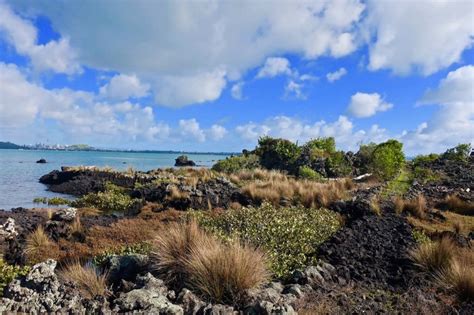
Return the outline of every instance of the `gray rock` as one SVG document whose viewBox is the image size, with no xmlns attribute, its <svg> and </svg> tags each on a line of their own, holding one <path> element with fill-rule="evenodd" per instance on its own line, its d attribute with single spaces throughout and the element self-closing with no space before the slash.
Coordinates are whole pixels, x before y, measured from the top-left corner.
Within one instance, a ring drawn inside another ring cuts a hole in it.
<svg viewBox="0 0 474 315">
<path fill-rule="evenodd" d="M 185 288 L 180 292 L 176 302 L 180 304 L 183 308 L 184 312 L 185 315 L 195 315 L 199 313 L 206 305 L 206 303 L 201 300 L 193 293 L 189 290 Z"/>
<path fill-rule="evenodd" d="M 4 224 L 0 225 L 0 238 L 4 238 L 5 240 L 9 240 L 14 239 L 17 235 L 18 237 L 18 233 L 16 229 L 15 220 L 12 218 L 8 218 Z"/>
<path fill-rule="evenodd" d="M 213 305 L 209 303 L 203 310 L 203 314 L 206 315 L 234 315 L 239 313 L 235 311 L 234 312 L 234 308 L 230 306 L 218 304 Z"/>
<path fill-rule="evenodd" d="M 167 297 L 158 291 L 146 289 L 136 289 L 129 292 L 121 294 L 114 302 L 115 305 L 114 312 L 128 312 L 139 311 L 148 313 L 165 314 L 177 314 L 179 315 L 184 314 L 183 308 L 170 302 Z"/>
<path fill-rule="evenodd" d="M 108 258 L 105 263 L 105 266 L 108 270 L 108 279 L 111 284 L 118 284 L 122 280 L 131 281 L 135 279 L 137 275 L 144 270 L 148 265 L 148 256 L 144 255 L 136 254 L 129 255 L 124 255 L 122 256 L 114 255 Z"/>
<path fill-rule="evenodd" d="M 76 217 L 77 213 L 77 209 L 73 207 L 68 207 L 70 208 L 65 208 L 57 210 L 53 215 L 52 218 L 52 220 L 57 221 L 64 221 L 69 222 L 73 221 Z"/>
</svg>

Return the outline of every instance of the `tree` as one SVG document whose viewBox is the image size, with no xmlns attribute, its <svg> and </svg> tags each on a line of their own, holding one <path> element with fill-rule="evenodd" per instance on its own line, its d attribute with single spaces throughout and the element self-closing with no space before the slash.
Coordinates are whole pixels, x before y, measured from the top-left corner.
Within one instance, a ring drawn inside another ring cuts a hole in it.
<svg viewBox="0 0 474 315">
<path fill-rule="evenodd" d="M 373 151 L 371 159 L 370 167 L 377 176 L 386 180 L 390 179 L 396 176 L 404 165 L 405 161 L 405 157 L 402 149 L 404 144 L 396 140 L 391 139 L 386 142 L 378 144 Z"/>
</svg>

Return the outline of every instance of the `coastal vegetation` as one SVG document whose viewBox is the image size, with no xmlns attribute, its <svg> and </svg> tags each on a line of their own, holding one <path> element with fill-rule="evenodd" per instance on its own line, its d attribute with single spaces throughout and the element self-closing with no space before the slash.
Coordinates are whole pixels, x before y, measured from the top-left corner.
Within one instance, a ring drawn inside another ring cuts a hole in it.
<svg viewBox="0 0 474 315">
<path fill-rule="evenodd" d="M 41 177 L 52 188 L 78 196 L 72 201 L 60 198 L 36 198 L 35 202 L 69 207 L 43 209 L 11 215 L 23 226 L 19 231 L 20 236 L 1 244 L 4 252 L 0 267 L 5 270 L 0 289 L 9 296 L 9 283 L 16 278 L 24 278 L 31 268 L 50 259 L 57 261 L 58 286 L 72 283 L 82 299 L 95 299 L 99 296 L 125 311 L 128 304 L 120 299 L 128 294 L 159 294 L 141 281 L 146 278 L 160 284 L 161 292 L 175 292 L 158 295 L 167 304 L 186 308 L 183 296 L 192 293 L 194 299 L 203 305 L 225 305 L 236 310 L 245 310 L 251 302 L 253 311 L 264 307 L 254 301 L 268 301 L 269 294 L 288 307 L 311 313 L 319 307 L 305 301 L 312 297 L 334 307 L 352 310 L 353 303 L 376 303 L 368 288 L 377 288 L 384 300 L 405 289 L 423 296 L 442 309 L 438 301 L 426 292 L 426 287 L 441 288 L 453 297 L 453 308 L 472 300 L 472 232 L 474 228 L 472 185 L 472 159 L 468 155 L 468 146 L 462 145 L 438 155 L 419 156 L 410 161 L 405 159 L 400 142 L 391 140 L 378 144 L 361 145 L 356 153 L 339 151 L 333 138 L 317 138 L 301 145 L 288 140 L 263 137 L 254 150 L 219 161 L 210 169 L 196 168 L 160 169 L 143 172 L 132 169 L 123 172 L 89 167 L 70 167 Z M 321 283 L 328 283 L 334 288 L 335 296 L 325 294 Z M 349 301 L 339 298 L 349 287 L 350 282 L 354 287 Z M 424 286 L 412 285 L 414 275 L 423 279 Z"/>
</svg>

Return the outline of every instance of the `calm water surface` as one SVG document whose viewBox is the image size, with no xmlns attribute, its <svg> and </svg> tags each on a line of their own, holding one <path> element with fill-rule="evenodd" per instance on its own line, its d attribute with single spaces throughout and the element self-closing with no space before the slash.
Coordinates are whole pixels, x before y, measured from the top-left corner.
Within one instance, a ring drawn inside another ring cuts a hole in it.
<svg viewBox="0 0 474 315">
<path fill-rule="evenodd" d="M 33 198 L 40 197 L 68 196 L 47 191 L 45 185 L 39 183 L 39 178 L 43 175 L 62 166 L 84 165 L 101 167 L 108 166 L 118 170 L 125 170 L 130 167 L 144 171 L 164 167 L 170 167 L 174 165 L 174 160 L 180 154 L 174 153 L 145 153 L 111 152 L 48 151 L 34 150 L 10 150 L 0 149 L 0 209 L 10 209 L 14 207 L 36 207 L 41 206 L 32 202 Z M 189 158 L 193 160 L 199 165 L 210 167 L 218 160 L 226 157 L 225 155 L 207 154 L 187 154 Z M 35 162 L 41 158 L 46 159 L 48 163 L 39 165 Z"/>
</svg>

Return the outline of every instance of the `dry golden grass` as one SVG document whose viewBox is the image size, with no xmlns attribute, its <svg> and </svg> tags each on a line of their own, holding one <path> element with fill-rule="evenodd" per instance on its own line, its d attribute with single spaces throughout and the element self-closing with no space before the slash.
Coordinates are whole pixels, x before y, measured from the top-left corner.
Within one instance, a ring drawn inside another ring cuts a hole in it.
<svg viewBox="0 0 474 315">
<path fill-rule="evenodd" d="M 189 197 L 189 194 L 178 189 L 178 187 L 174 186 L 174 185 L 170 187 L 169 192 L 169 193 L 166 198 L 169 200 L 176 200 L 185 199 Z"/>
<path fill-rule="evenodd" d="M 437 279 L 439 284 L 446 287 L 451 290 L 457 295 L 460 300 L 474 301 L 474 255 L 471 251 L 470 255 L 464 255 L 454 260 L 453 261 L 450 266 L 444 269 L 437 274 Z"/>
<path fill-rule="evenodd" d="M 35 264 L 44 261 L 48 259 L 57 259 L 59 255 L 59 248 L 57 244 L 49 239 L 44 230 L 42 226 L 38 226 L 35 231 L 29 234 L 26 239 L 26 243 L 25 247 L 24 252 L 25 257 L 28 263 Z"/>
<path fill-rule="evenodd" d="M 442 203 L 442 205 L 448 209 L 449 211 L 457 213 L 463 215 L 474 216 L 474 203 L 465 201 L 454 195 L 448 195 Z"/>
<path fill-rule="evenodd" d="M 410 252 L 410 256 L 415 263 L 417 265 L 423 269 L 430 272 L 439 272 L 449 267 L 453 261 L 456 254 L 457 248 L 453 241 L 449 238 L 442 238 L 441 240 L 434 242 L 430 242 L 421 244 Z"/>
<path fill-rule="evenodd" d="M 242 170 L 236 173 L 230 175 L 229 178 L 232 182 L 237 183 L 248 181 L 253 181 L 257 180 L 264 181 L 287 181 L 289 177 L 285 174 L 281 172 L 276 170 L 255 169 L 253 170 Z"/>
<path fill-rule="evenodd" d="M 88 207 L 86 208 L 79 208 L 78 211 L 79 216 L 83 217 L 92 216 L 98 216 L 102 214 L 102 213 L 99 209 L 95 208 Z"/>
<path fill-rule="evenodd" d="M 155 269 L 168 284 L 176 288 L 187 286 L 195 290 L 213 302 L 234 303 L 243 298 L 246 290 L 258 286 L 268 279 L 268 275 L 263 254 L 252 248 L 235 243 L 228 245 L 224 245 L 215 238 L 199 228 L 196 222 L 192 221 L 187 223 L 170 224 L 164 232 L 158 234 L 154 241 L 151 259 Z"/>
<path fill-rule="evenodd" d="M 325 183 L 321 183 L 305 180 L 298 180 L 286 177 L 285 180 L 279 180 L 259 181 L 251 182 L 242 187 L 242 193 L 246 195 L 255 201 L 260 202 L 266 201 L 276 205 L 280 204 L 281 199 L 291 200 L 295 204 L 300 203 L 306 207 L 326 207 L 332 202 L 338 200 L 343 199 L 348 197 L 348 191 L 352 186 L 351 180 L 336 180 Z"/>
<path fill-rule="evenodd" d="M 430 236 L 435 236 L 444 232 L 449 231 L 465 235 L 468 235 L 470 231 L 474 231 L 474 217 L 470 216 L 465 216 L 455 213 L 447 211 L 444 211 L 440 213 L 446 218 L 445 220 L 433 219 L 422 219 L 411 216 L 407 218 L 410 224 L 415 227 L 419 229 L 424 231 L 424 233 Z"/>
<path fill-rule="evenodd" d="M 407 212 L 416 217 L 422 219 L 426 217 L 427 208 L 427 204 L 426 200 L 424 196 L 420 194 L 415 199 L 409 200 L 404 200 L 399 197 L 395 197 L 393 200 L 396 214 L 400 214 L 404 212 Z"/>
<path fill-rule="evenodd" d="M 76 262 L 66 266 L 59 274 L 61 278 L 65 281 L 69 281 L 76 284 L 83 297 L 91 299 L 97 296 L 108 296 L 107 284 L 106 280 L 108 275 L 104 274 L 100 274 L 98 270 L 94 266 L 90 265 L 84 266 L 78 262 Z"/>
<path fill-rule="evenodd" d="M 209 300 L 219 303 L 235 303 L 243 300 L 246 290 L 260 286 L 270 278 L 269 274 L 266 268 L 264 255 L 257 250 L 249 246 L 243 246 L 238 243 L 233 243 L 226 245 L 217 243 L 210 247 L 198 246 L 191 249 L 190 257 L 185 264 L 186 272 L 189 276 L 189 281 L 193 288 L 194 288 Z"/>
<path fill-rule="evenodd" d="M 370 208 L 372 212 L 379 216 L 381 216 L 382 212 L 380 205 L 380 201 L 378 197 L 379 196 L 374 195 L 370 200 Z"/>
<path fill-rule="evenodd" d="M 71 225 L 71 233 L 83 233 L 84 231 L 84 227 L 82 225 L 80 216 L 76 216 L 74 220 Z"/>
</svg>

